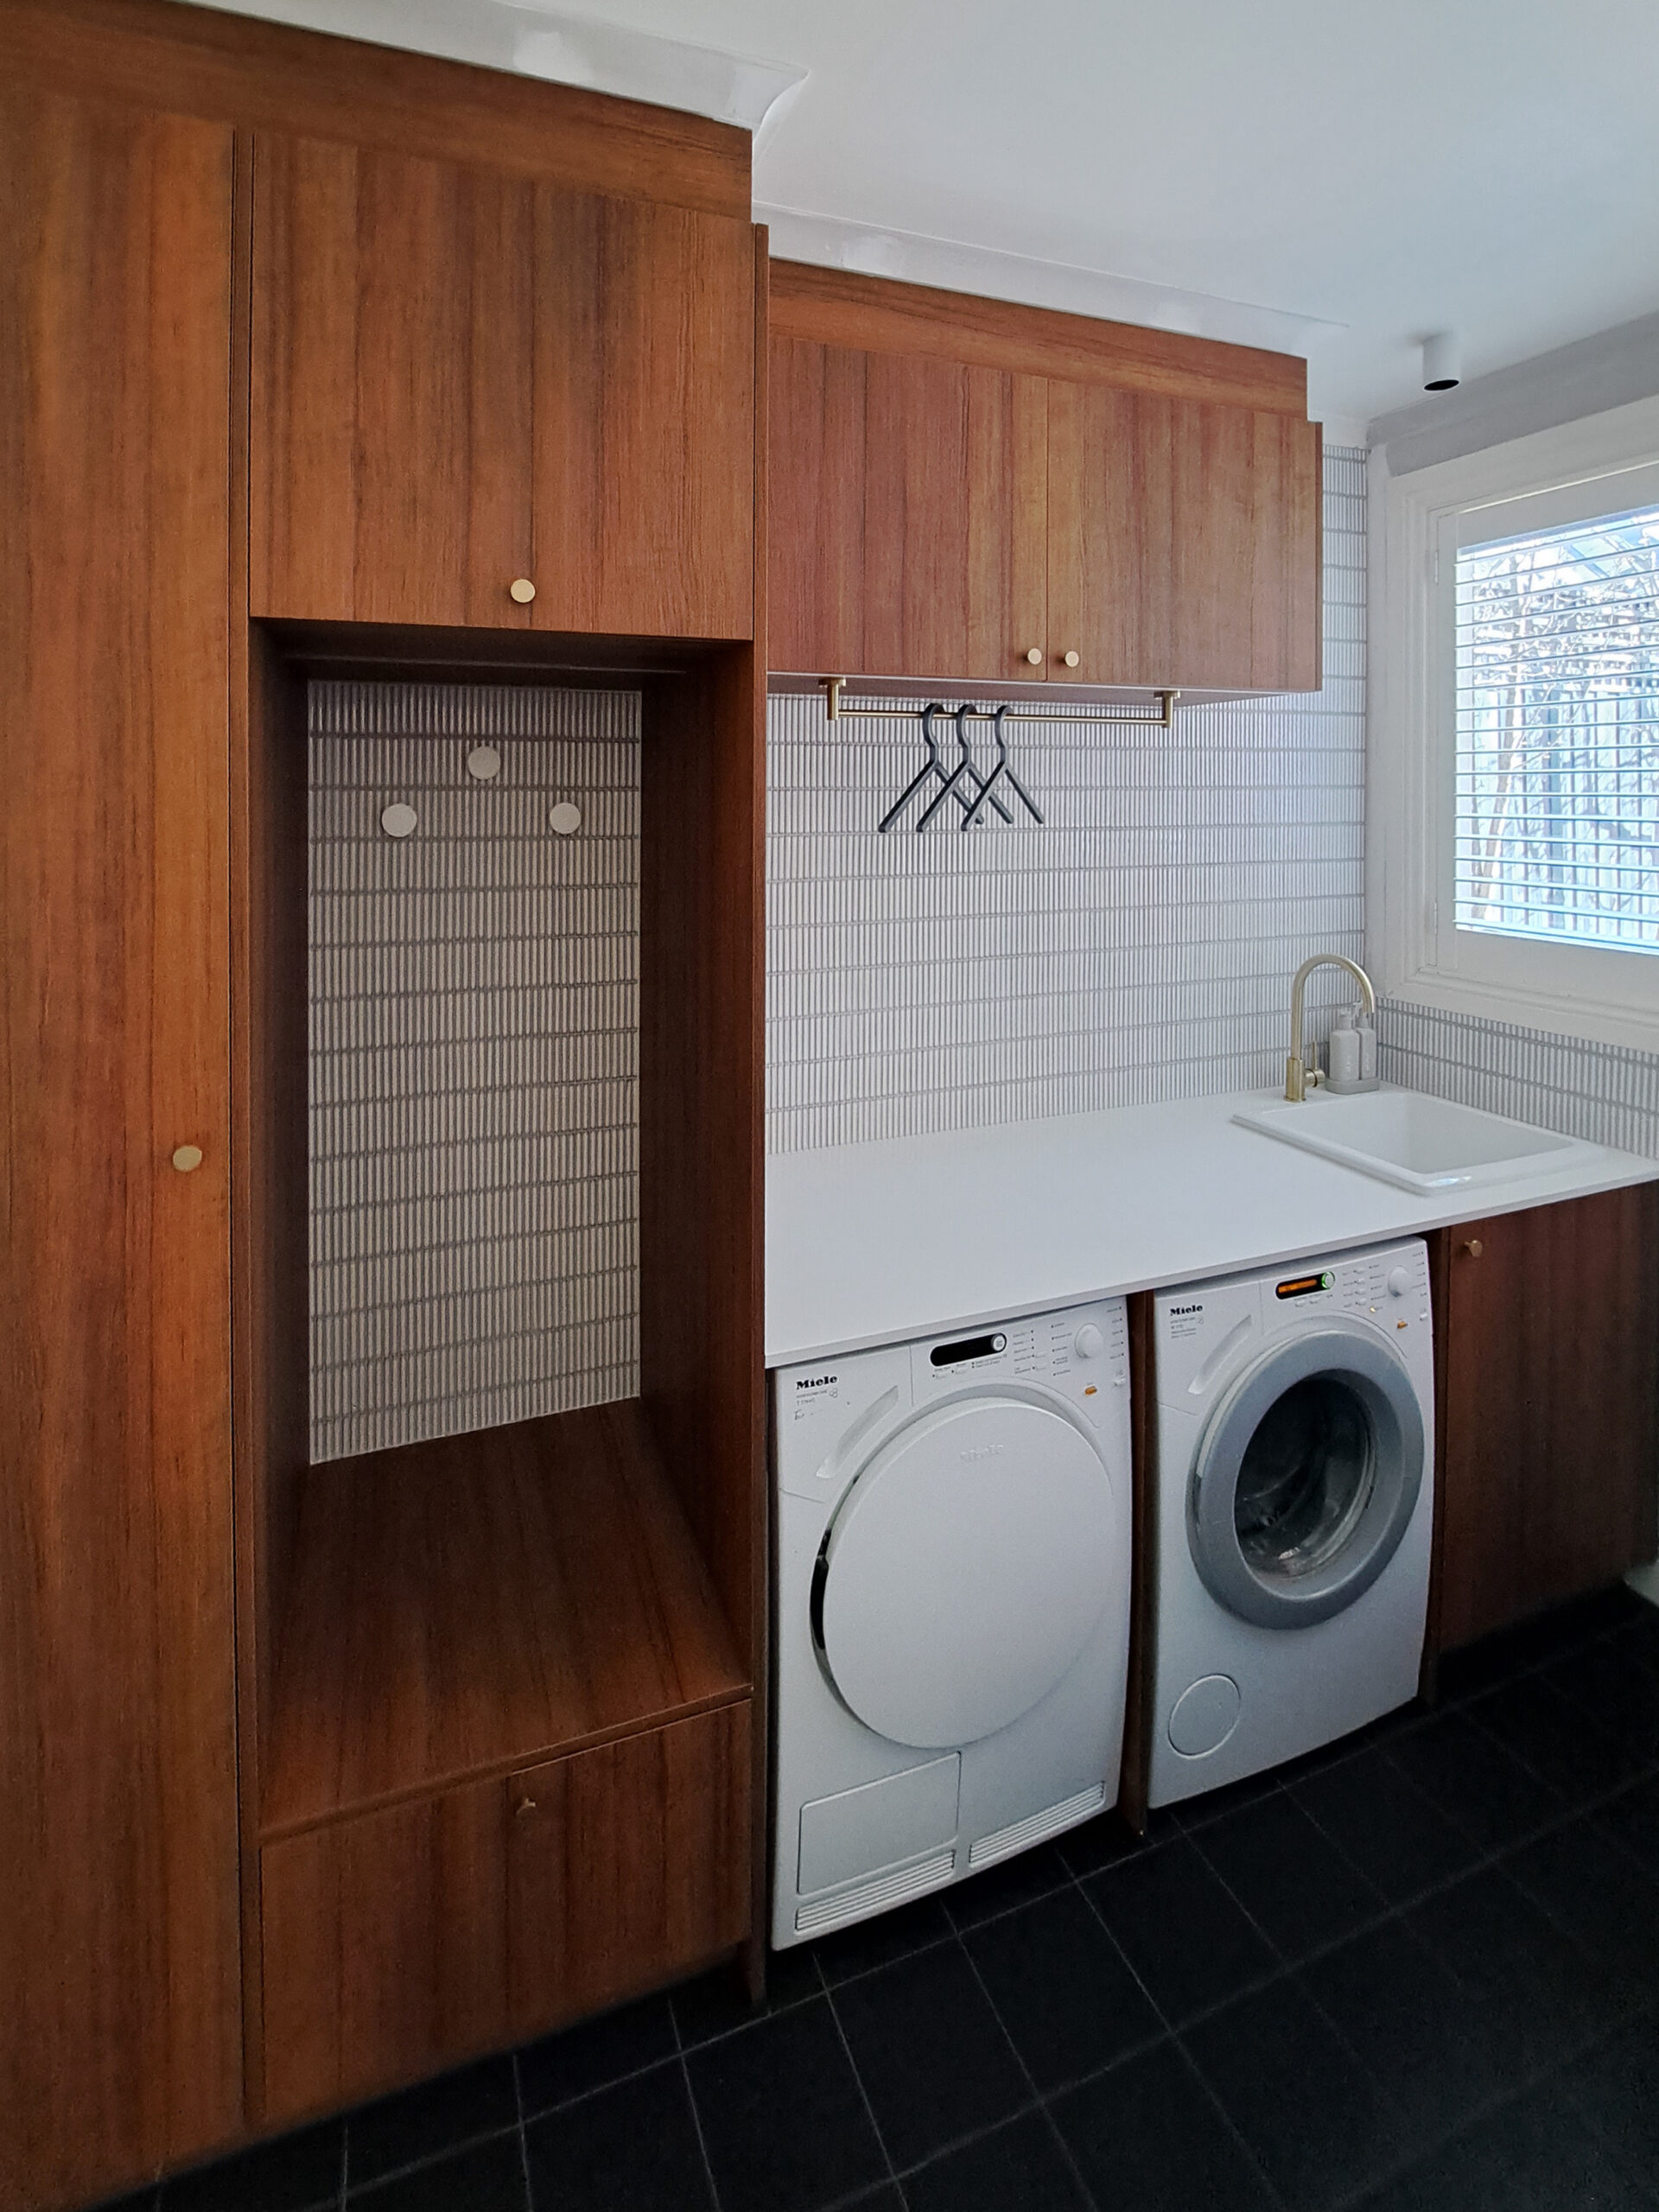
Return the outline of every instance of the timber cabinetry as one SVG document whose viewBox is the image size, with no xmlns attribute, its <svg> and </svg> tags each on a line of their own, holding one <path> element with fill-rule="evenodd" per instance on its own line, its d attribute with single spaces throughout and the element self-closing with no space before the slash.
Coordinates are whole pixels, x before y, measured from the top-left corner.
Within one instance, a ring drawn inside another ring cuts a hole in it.
<svg viewBox="0 0 1659 2212">
<path fill-rule="evenodd" d="M 748 222 L 681 207 L 586 192 L 488 168 L 261 131 L 254 143 L 251 608 L 256 616 L 717 639 L 753 635 L 754 264 Z"/>
<path fill-rule="evenodd" d="M 0 859 L 7 966 L 0 1020 L 6 1256 L 0 1299 L 0 2208 L 84 2202 L 230 2138 L 241 2115 L 231 1498 L 228 762 L 232 131 L 222 124 L 71 99 L 13 81 L 0 98 L 0 675 L 7 773 Z M 200 1151 L 194 1170 L 171 1164 L 184 1146 Z"/>
<path fill-rule="evenodd" d="M 1430 1648 L 1452 1649 L 1572 1595 L 1611 1582 L 1654 1554 L 1659 1480 L 1659 1186 L 1649 1184 L 1466 1224 L 1432 1238 L 1437 1348 L 1440 1523 Z"/>
<path fill-rule="evenodd" d="M 770 317 L 771 666 L 781 671 L 970 682 L 1270 690 L 1316 688 L 1320 669 L 1320 430 L 1306 420 L 1304 364 L 1288 357 L 780 264 L 772 271 Z"/>
</svg>

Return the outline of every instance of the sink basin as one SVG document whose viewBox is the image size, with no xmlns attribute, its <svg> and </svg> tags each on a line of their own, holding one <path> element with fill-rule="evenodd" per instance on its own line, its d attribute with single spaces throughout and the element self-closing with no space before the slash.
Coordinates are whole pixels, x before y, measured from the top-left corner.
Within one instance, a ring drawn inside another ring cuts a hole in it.
<svg viewBox="0 0 1659 2212">
<path fill-rule="evenodd" d="M 1346 1097 L 1316 1090 L 1304 1103 L 1281 1103 L 1241 1110 L 1233 1116 L 1235 1122 L 1402 1188 L 1422 1192 L 1510 1180 L 1557 1171 L 1593 1147 L 1571 1138 L 1410 1090 L 1389 1087 Z"/>
</svg>

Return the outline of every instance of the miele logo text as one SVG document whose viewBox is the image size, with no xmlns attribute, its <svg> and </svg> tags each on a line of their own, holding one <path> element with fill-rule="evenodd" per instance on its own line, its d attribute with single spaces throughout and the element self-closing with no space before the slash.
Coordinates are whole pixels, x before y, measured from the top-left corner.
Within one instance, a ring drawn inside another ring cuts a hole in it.
<svg viewBox="0 0 1659 2212">
<path fill-rule="evenodd" d="M 965 1463 L 979 1462 L 1003 1453 L 1005 1446 L 998 1441 L 985 1446 L 963 1450 L 959 1454 L 959 1459 Z"/>
<path fill-rule="evenodd" d="M 838 1374 L 830 1373 L 818 1376 L 797 1379 L 795 1384 L 796 1391 L 814 1391 L 832 1386 L 838 1382 Z"/>
<path fill-rule="evenodd" d="M 1189 1305 L 1172 1306 L 1169 1310 L 1172 1316 L 1191 1315 L 1202 1313 L 1204 1309 L 1202 1301 Z"/>
</svg>

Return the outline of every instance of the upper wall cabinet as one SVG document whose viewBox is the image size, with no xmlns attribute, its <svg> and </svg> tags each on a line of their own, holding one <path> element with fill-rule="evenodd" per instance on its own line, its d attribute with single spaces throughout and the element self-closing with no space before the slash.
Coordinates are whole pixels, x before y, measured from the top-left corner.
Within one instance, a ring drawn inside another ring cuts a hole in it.
<svg viewBox="0 0 1659 2212">
<path fill-rule="evenodd" d="M 751 226 L 731 217 L 581 192 L 488 170 L 390 151 L 259 135 L 255 149 L 251 612 L 263 616 L 679 637 L 747 638 L 753 628 L 755 272 Z"/>
<path fill-rule="evenodd" d="M 1303 363 L 1288 358 L 779 263 L 772 276 L 770 404 L 770 664 L 774 670 L 996 683 L 1055 680 L 1088 685 L 1291 690 L 1318 686 L 1320 648 L 1320 432 L 1306 420 Z"/>
</svg>

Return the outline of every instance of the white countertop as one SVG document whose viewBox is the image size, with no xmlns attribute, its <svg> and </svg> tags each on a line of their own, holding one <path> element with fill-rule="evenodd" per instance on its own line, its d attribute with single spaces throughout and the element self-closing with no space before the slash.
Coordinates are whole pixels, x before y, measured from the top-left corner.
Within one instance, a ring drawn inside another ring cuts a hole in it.
<svg viewBox="0 0 1659 2212">
<path fill-rule="evenodd" d="M 1659 1162 L 1603 1147 L 1575 1149 L 1567 1166 L 1550 1173 L 1420 1196 L 1232 1123 L 1234 1111 L 1280 1096 L 1257 1090 L 775 1156 L 767 1162 L 766 1363 L 778 1366 L 1121 1294 L 1317 1257 L 1358 1245 L 1659 1178 Z"/>
</svg>

